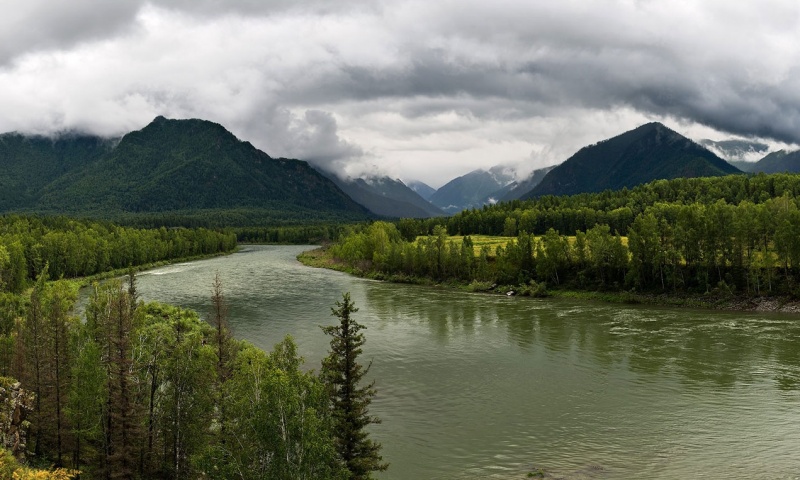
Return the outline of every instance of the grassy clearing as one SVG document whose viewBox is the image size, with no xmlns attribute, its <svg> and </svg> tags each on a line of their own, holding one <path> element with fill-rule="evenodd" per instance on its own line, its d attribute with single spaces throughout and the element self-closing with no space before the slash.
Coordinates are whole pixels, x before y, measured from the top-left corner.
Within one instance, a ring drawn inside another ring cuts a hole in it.
<svg viewBox="0 0 800 480">
<path fill-rule="evenodd" d="M 497 247 L 501 247 L 505 248 L 510 241 L 518 237 L 480 235 L 469 235 L 473 243 L 474 251 L 476 255 L 480 254 L 481 248 L 485 246 L 489 248 L 489 255 L 494 257 Z M 447 242 L 454 242 L 460 245 L 464 237 L 465 236 L 448 236 Z M 628 237 L 621 237 L 623 245 L 628 246 Z M 574 244 L 575 240 L 575 236 L 568 236 L 569 244 Z M 416 241 L 429 237 L 424 236 L 418 236 Z M 535 241 L 538 241 L 543 237 L 539 236 L 534 236 Z"/>
</svg>

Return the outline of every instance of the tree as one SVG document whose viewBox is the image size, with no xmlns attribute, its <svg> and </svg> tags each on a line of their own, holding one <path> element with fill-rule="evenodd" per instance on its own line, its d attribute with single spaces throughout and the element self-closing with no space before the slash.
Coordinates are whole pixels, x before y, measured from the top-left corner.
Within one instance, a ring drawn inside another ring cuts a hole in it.
<svg viewBox="0 0 800 480">
<path fill-rule="evenodd" d="M 256 480 L 266 478 L 277 480 L 341 480 L 348 478 L 336 450 L 326 388 L 313 372 L 304 372 L 292 338 L 288 337 L 269 354 L 243 342 L 232 364 L 231 378 L 225 383 L 229 394 L 227 442 L 215 444 L 199 458 L 199 466 L 214 479 Z"/>
<path fill-rule="evenodd" d="M 339 325 L 322 327 L 324 333 L 332 337 L 329 355 L 322 362 L 321 377 L 327 388 L 331 404 L 337 450 L 353 480 L 369 479 L 373 471 L 385 471 L 388 467 L 388 463 L 383 463 L 380 453 L 381 445 L 370 439 L 366 430 L 367 425 L 380 423 L 380 419 L 369 415 L 368 409 L 376 392 L 374 381 L 365 386 L 358 386 L 369 370 L 371 363 L 365 367 L 357 361 L 366 339 L 361 331 L 366 328 L 351 318 L 351 314 L 358 311 L 351 300 L 349 293 L 345 293 L 341 302 L 336 301 L 336 308 L 332 308 L 332 315 L 339 319 Z"/>
</svg>

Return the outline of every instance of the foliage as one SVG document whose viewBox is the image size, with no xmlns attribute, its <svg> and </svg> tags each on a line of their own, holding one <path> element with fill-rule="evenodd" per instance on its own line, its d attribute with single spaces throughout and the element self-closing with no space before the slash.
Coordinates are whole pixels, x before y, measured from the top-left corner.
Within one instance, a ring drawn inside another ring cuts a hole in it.
<svg viewBox="0 0 800 480">
<path fill-rule="evenodd" d="M 7 298 L 4 328 L 13 354 L 10 369 L 18 374 L 31 410 L 29 448 L 35 450 L 38 464 L 68 465 L 81 472 L 81 478 L 341 479 L 348 478 L 335 444 L 333 411 L 325 384 L 314 372 L 306 371 L 292 339 L 288 337 L 268 353 L 232 338 L 227 326 L 227 309 L 219 276 L 212 283 L 209 322 L 202 321 L 196 312 L 158 303 L 142 304 L 137 298 L 135 277 L 131 271 L 126 285 L 117 280 L 94 285 L 83 323 L 66 315 L 75 301 L 73 285 L 63 281 L 47 282 L 46 273 L 39 276 L 27 302 L 15 302 L 16 296 Z M 50 472 L 30 470 L 8 455 L 0 460 L 0 469 L 6 469 L 4 478 L 33 478 L 70 478 L 75 472 L 61 469 Z M 4 420 L 1 434 L 13 439 L 20 426 Z"/>
<path fill-rule="evenodd" d="M 124 227 L 105 222 L 69 219 L 64 217 L 42 217 L 9 215 L 0 218 L 0 291 L 20 292 L 47 266 L 50 277 L 54 278 L 88 276 L 103 272 L 161 261 L 234 250 L 236 244 L 235 234 L 202 229 L 162 228 L 146 230 Z"/>
<path fill-rule="evenodd" d="M 332 409 L 337 452 L 353 480 L 371 479 L 371 472 L 387 470 L 389 464 L 383 463 L 380 454 L 381 445 L 370 439 L 366 427 L 371 424 L 381 423 L 379 419 L 369 415 L 369 406 L 376 393 L 374 381 L 364 386 L 360 385 L 370 366 L 365 367 L 358 362 L 365 340 L 362 330 L 366 328 L 350 317 L 358 310 L 351 301 L 349 293 L 345 293 L 341 302 L 336 301 L 336 308 L 332 308 L 332 314 L 340 320 L 338 325 L 322 327 L 323 331 L 332 337 L 329 355 L 323 360 L 321 375 L 327 389 Z"/>
<path fill-rule="evenodd" d="M 430 233 L 408 242 L 408 235 L 393 236 L 389 227 L 355 230 L 342 236 L 329 250 L 336 260 L 372 276 L 418 278 L 467 284 L 474 281 L 518 286 L 521 291 L 532 281 L 552 287 L 610 291 L 634 290 L 643 292 L 702 293 L 720 291 L 717 286 L 722 284 L 727 295 L 783 295 L 796 297 L 800 279 L 800 175 L 777 174 L 768 176 L 662 180 L 630 190 L 563 197 L 546 197 L 530 202 L 515 202 L 464 212 L 447 220 L 402 220 L 403 231 Z M 485 237 L 486 233 L 511 233 L 516 226 L 517 237 Z M 380 244 L 380 255 L 374 255 L 369 246 Z M 566 226 L 573 235 L 565 235 L 557 227 Z"/>
<path fill-rule="evenodd" d="M 68 480 L 79 477 L 79 471 L 60 468 L 49 470 L 36 469 L 23 466 L 6 450 L 0 449 L 0 478 L 14 480 Z"/>
</svg>

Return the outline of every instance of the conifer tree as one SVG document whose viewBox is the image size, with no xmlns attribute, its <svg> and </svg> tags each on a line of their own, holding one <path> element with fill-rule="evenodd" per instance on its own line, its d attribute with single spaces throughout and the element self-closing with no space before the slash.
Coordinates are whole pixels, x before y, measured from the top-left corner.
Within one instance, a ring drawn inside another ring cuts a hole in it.
<svg viewBox="0 0 800 480">
<path fill-rule="evenodd" d="M 366 430 L 367 425 L 380 423 L 380 419 L 369 415 L 368 409 L 376 392 L 374 381 L 365 386 L 359 386 L 362 380 L 369 370 L 371 363 L 365 367 L 357 361 L 366 339 L 361 331 L 366 328 L 351 318 L 351 314 L 358 311 L 351 300 L 349 293 L 345 293 L 341 302 L 336 301 L 336 308 L 332 308 L 332 314 L 339 319 L 339 325 L 322 327 L 323 331 L 332 337 L 329 355 L 322 362 L 321 377 L 328 390 L 338 453 L 350 474 L 352 480 L 362 480 L 371 478 L 370 472 L 387 470 L 389 463 L 384 463 L 380 454 L 381 445 L 370 439 Z"/>
</svg>

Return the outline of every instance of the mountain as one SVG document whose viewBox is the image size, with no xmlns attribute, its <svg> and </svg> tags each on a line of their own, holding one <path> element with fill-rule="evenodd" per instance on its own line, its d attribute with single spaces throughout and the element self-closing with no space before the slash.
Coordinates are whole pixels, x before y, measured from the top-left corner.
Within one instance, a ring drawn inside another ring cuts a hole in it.
<svg viewBox="0 0 800 480">
<path fill-rule="evenodd" d="M 367 208 L 371 212 L 379 216 L 397 218 L 427 218 L 445 215 L 442 211 L 423 198 L 399 180 L 394 180 L 388 177 L 373 177 L 365 179 L 361 178 L 342 180 L 332 173 L 322 172 L 353 200 Z"/>
<path fill-rule="evenodd" d="M 551 166 L 534 170 L 527 178 L 521 181 L 510 184 L 506 189 L 503 195 L 500 196 L 500 201 L 509 201 L 519 199 L 529 192 L 539 184 L 549 171 L 556 167 L 554 166 Z"/>
<path fill-rule="evenodd" d="M 69 168 L 58 171 L 59 164 L 47 159 L 54 170 L 52 181 L 48 178 L 28 210 L 50 213 L 65 213 L 109 217 L 128 213 L 181 212 L 196 215 L 200 212 L 215 212 L 220 215 L 227 211 L 235 211 L 247 222 L 247 212 L 254 218 L 279 218 L 287 220 L 340 219 L 365 219 L 370 214 L 346 195 L 334 184 L 303 161 L 288 159 L 275 159 L 236 137 L 219 124 L 201 120 L 170 120 L 158 117 L 143 129 L 125 135 L 115 146 L 97 154 L 68 156 Z M 13 206 L 1 204 L 2 211 L 14 210 Z M 25 162 L 25 155 L 19 155 L 15 162 Z"/>
<path fill-rule="evenodd" d="M 430 200 L 430 198 L 437 190 L 424 183 L 420 181 L 407 181 L 409 182 L 404 182 L 409 188 L 415 192 L 425 200 Z"/>
<path fill-rule="evenodd" d="M 17 133 L 0 134 L 0 206 L 3 210 L 29 208 L 35 204 L 44 187 L 59 177 L 77 168 L 82 167 L 110 151 L 118 140 L 104 138 L 76 133 L 65 133 L 52 137 L 48 137 L 36 135 L 28 136 Z"/>
<path fill-rule="evenodd" d="M 757 162 L 748 161 L 730 160 L 726 160 L 729 164 L 744 172 L 748 173 L 753 171 L 753 169 Z"/>
<path fill-rule="evenodd" d="M 487 171 L 482 169 L 476 170 L 454 179 L 441 187 L 430 197 L 430 202 L 448 213 L 454 213 L 471 208 L 478 208 L 497 199 L 504 194 L 503 189 L 511 184 L 514 180 L 514 173 L 504 166 L 496 166 Z M 497 194 L 497 198 L 491 198 Z"/>
<path fill-rule="evenodd" d="M 688 177 L 718 176 L 742 172 L 708 150 L 659 123 L 649 123 L 630 131 L 593 145 L 585 147 L 549 172 L 536 187 L 521 198 L 530 198 L 545 195 L 567 195 L 586 192 L 598 192 L 608 189 L 614 190 L 633 186 L 654 180 Z"/>
<path fill-rule="evenodd" d="M 757 162 L 753 164 L 749 171 L 756 173 L 760 172 L 769 173 L 800 173 L 800 150 L 791 152 L 787 152 L 783 149 L 769 154 Z"/>
</svg>

